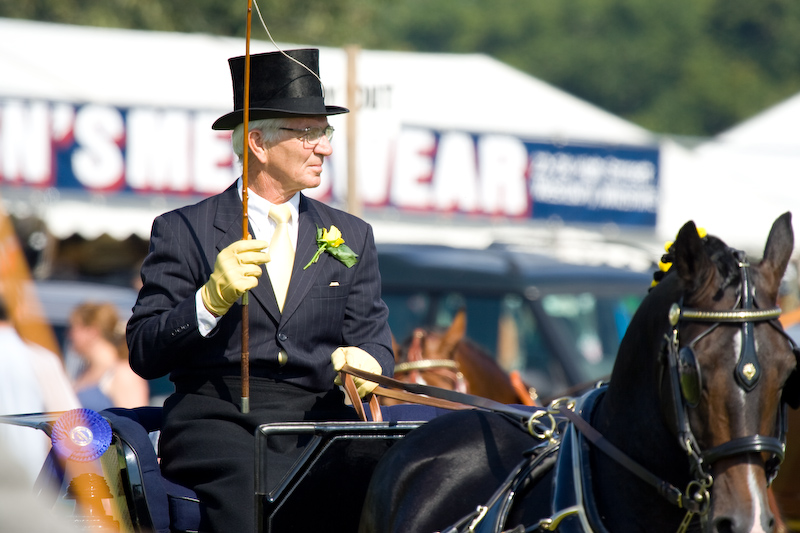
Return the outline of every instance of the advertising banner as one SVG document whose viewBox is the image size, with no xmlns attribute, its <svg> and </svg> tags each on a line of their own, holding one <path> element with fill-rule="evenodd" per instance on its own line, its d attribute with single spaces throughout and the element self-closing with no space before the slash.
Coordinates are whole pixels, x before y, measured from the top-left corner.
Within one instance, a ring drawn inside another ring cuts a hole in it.
<svg viewBox="0 0 800 533">
<path fill-rule="evenodd" d="M 525 220 L 559 219 L 568 222 L 655 226 L 658 200 L 659 156 L 658 147 L 546 142 L 505 133 L 438 129 L 386 121 L 386 128 L 363 128 L 363 131 L 384 131 L 384 136 L 359 136 L 358 181 L 360 199 L 366 208 L 386 208 L 413 213 L 446 213 Z M 52 188 L 106 195 L 146 195 L 205 196 L 222 191 L 239 176 L 239 167 L 232 152 L 229 133 L 211 130 L 210 125 L 220 112 L 216 110 L 167 109 L 53 102 L 40 100 L 0 99 L 0 185 L 6 187 Z M 338 133 L 334 139 L 335 153 L 326 165 L 321 187 L 308 192 L 311 196 L 336 203 L 346 192 L 346 136 Z M 362 121 L 375 120 L 366 113 Z"/>
</svg>

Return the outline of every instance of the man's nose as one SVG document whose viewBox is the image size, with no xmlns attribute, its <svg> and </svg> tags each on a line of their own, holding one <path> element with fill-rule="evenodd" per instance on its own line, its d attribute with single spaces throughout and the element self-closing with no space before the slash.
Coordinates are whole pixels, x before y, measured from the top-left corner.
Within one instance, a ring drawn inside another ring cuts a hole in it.
<svg viewBox="0 0 800 533">
<path fill-rule="evenodd" d="M 322 155 L 328 155 L 332 154 L 333 149 L 330 140 L 328 140 L 327 136 L 323 135 L 320 139 L 319 143 L 315 147 L 314 152 Z"/>
</svg>

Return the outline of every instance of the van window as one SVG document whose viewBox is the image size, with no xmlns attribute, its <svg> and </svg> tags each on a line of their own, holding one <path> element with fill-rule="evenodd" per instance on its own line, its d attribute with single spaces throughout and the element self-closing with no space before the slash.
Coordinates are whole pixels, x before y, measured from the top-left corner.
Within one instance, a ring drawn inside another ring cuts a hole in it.
<svg viewBox="0 0 800 533">
<path fill-rule="evenodd" d="M 467 312 L 467 336 L 491 354 L 506 371 L 518 370 L 526 384 L 535 387 L 541 397 L 550 397 L 576 384 L 600 380 L 610 375 L 619 345 L 632 316 L 641 301 L 641 295 L 622 292 L 614 294 L 597 294 L 592 292 L 544 294 L 530 300 L 517 293 L 478 295 L 456 291 L 442 292 L 419 291 L 410 293 L 390 292 L 383 295 L 390 310 L 390 325 L 397 341 L 403 343 L 417 326 L 447 328 L 458 310 L 465 308 Z"/>
<path fill-rule="evenodd" d="M 540 397 L 549 396 L 568 387 L 570 382 L 560 359 L 560 351 L 555 350 L 545 330 L 548 326 L 537 317 L 532 306 L 518 294 L 506 294 L 501 301 L 501 312 L 497 325 L 498 330 L 497 359 L 500 365 L 507 371 L 519 371 L 526 384 L 535 388 Z"/>
<path fill-rule="evenodd" d="M 511 293 L 500 295 L 474 295 L 455 291 L 439 293 L 419 292 L 404 294 L 394 292 L 384 293 L 383 297 L 390 309 L 390 327 L 398 342 L 403 343 L 411 334 L 414 328 L 420 326 L 445 329 L 451 324 L 456 313 L 463 308 L 467 313 L 467 336 L 497 360 L 506 371 L 519 370 L 527 384 L 536 388 L 540 395 L 548 395 L 565 388 L 571 384 L 567 374 L 561 364 L 559 351 L 552 348 L 553 341 L 544 333 L 548 326 L 541 323 L 523 298 L 517 294 Z"/>
</svg>

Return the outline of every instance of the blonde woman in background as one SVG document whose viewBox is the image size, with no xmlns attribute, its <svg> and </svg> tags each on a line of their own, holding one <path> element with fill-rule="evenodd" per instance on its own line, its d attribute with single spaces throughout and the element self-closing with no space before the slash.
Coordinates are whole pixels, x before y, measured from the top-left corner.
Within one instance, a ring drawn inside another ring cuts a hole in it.
<svg viewBox="0 0 800 533">
<path fill-rule="evenodd" d="M 85 302 L 74 309 L 70 318 L 69 338 L 73 349 L 85 362 L 85 368 L 74 384 L 75 390 L 83 407 L 98 411 L 111 407 L 120 407 L 129 408 L 149 405 L 149 387 L 147 381 L 135 374 L 129 365 L 127 347 L 125 341 L 125 324 L 121 322 L 115 306 L 109 303 Z"/>
</svg>

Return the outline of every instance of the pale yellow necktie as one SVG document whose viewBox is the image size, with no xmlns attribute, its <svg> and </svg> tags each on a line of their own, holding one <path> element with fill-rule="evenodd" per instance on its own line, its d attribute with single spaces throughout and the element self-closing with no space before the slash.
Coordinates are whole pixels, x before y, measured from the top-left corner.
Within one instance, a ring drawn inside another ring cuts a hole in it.
<svg viewBox="0 0 800 533">
<path fill-rule="evenodd" d="M 289 234 L 288 223 L 292 214 L 287 203 L 271 207 L 269 217 L 277 223 L 269 248 L 270 259 L 267 268 L 279 308 L 282 312 L 286 296 L 293 266 L 295 252 Z"/>
</svg>

